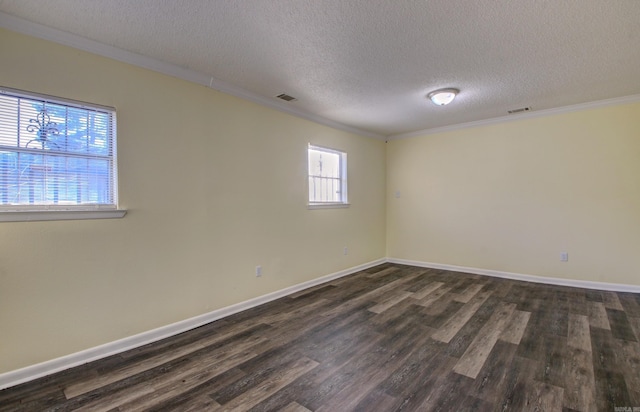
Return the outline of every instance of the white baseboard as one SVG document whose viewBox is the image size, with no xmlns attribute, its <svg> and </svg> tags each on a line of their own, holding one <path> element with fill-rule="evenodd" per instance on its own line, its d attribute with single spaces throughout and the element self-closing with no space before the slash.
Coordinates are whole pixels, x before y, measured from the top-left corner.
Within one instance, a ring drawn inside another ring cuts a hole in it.
<svg viewBox="0 0 640 412">
<path fill-rule="evenodd" d="M 113 355 L 170 337 L 245 310 L 332 280 L 355 273 L 386 262 L 413 266 L 446 270 L 531 282 L 574 287 L 621 292 L 640 293 L 640 286 L 547 277 L 436 263 L 393 258 L 383 258 L 327 275 L 280 290 L 188 319 L 115 341 L 58 358 L 16 370 L 0 374 L 0 390 L 26 382 L 64 370 Z"/>
<path fill-rule="evenodd" d="M 191 318 L 135 335 L 51 360 L 12 371 L 0 374 L 0 390 L 23 383 L 64 370 L 126 351 L 193 329 L 211 322 L 274 300 L 329 281 L 361 271 L 386 262 L 386 259 L 382 258 L 305 282 L 277 291 Z"/>
<path fill-rule="evenodd" d="M 461 272 L 503 278 L 515 280 L 546 284 L 566 286 L 589 289 L 594 289 L 621 292 L 640 293 L 640 286 L 580 280 L 567 279 L 506 272 L 493 270 L 436 263 L 393 258 L 387 258 L 386 262 L 421 267 Z"/>
</svg>

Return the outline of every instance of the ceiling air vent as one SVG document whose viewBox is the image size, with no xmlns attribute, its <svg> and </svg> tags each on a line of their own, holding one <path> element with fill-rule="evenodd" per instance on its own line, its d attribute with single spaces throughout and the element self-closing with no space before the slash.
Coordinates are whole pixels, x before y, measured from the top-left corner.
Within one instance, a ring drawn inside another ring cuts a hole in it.
<svg viewBox="0 0 640 412">
<path fill-rule="evenodd" d="M 531 109 L 531 107 L 523 107 L 525 108 L 521 108 L 509 110 L 508 111 L 509 114 L 515 114 L 530 111 Z"/>
<path fill-rule="evenodd" d="M 277 96 L 276 97 L 280 99 L 288 102 L 292 101 L 296 101 L 298 100 L 294 97 L 283 93 Z"/>
</svg>

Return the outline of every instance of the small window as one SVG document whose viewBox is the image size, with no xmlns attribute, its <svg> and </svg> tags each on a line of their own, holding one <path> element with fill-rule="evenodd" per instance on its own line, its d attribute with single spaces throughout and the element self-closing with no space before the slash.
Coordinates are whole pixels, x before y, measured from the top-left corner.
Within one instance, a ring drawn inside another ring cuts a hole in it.
<svg viewBox="0 0 640 412">
<path fill-rule="evenodd" d="M 309 197 L 309 206 L 334 206 L 347 205 L 347 154 L 337 150 L 309 145 L 308 152 Z"/>
<path fill-rule="evenodd" d="M 115 133 L 115 112 L 112 108 L 71 101 L 4 88 L 0 88 L 0 211 L 63 211 L 72 210 L 83 211 L 101 209 L 117 209 L 117 187 Z"/>
</svg>

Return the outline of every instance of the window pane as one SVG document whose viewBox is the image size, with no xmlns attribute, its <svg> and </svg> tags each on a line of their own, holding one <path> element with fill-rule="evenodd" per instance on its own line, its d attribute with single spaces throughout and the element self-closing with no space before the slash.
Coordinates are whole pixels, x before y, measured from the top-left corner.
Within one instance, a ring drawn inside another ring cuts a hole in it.
<svg viewBox="0 0 640 412">
<path fill-rule="evenodd" d="M 327 177 L 340 178 L 340 155 L 335 153 L 311 149 L 309 151 L 309 174 L 312 176 Z"/>
<path fill-rule="evenodd" d="M 7 146 L 17 146 L 18 126 L 18 106 L 16 103 L 15 99 L 0 95 L 0 145 Z"/>
<path fill-rule="evenodd" d="M 36 205 L 56 204 L 61 205 L 92 204 L 113 204 L 113 196 L 110 186 L 110 172 L 111 166 L 109 160 L 60 156 L 56 155 L 4 152 L 0 153 L 0 191 L 2 195 L 1 203 L 7 205 L 31 204 Z"/>
<path fill-rule="evenodd" d="M 48 101 L 0 88 L 0 206 L 68 205 L 107 205 L 115 207 L 116 202 L 113 133 L 113 112 L 87 107 Z"/>
<path fill-rule="evenodd" d="M 310 146 L 308 150 L 309 182 L 309 201 L 313 203 L 337 203 L 346 202 L 346 197 L 343 192 L 344 184 L 344 171 L 340 169 L 343 167 L 345 154 L 334 150 L 318 148 Z"/>
</svg>

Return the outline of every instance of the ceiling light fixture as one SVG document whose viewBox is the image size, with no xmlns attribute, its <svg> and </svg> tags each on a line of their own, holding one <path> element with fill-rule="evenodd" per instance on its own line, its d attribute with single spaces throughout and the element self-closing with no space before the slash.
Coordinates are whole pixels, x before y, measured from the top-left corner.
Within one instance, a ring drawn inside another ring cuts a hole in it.
<svg viewBox="0 0 640 412">
<path fill-rule="evenodd" d="M 443 106 L 451 103 L 459 92 L 459 90 L 454 88 L 443 88 L 445 89 L 440 89 L 430 92 L 427 96 L 433 103 L 439 106 Z"/>
</svg>

